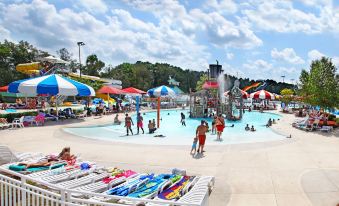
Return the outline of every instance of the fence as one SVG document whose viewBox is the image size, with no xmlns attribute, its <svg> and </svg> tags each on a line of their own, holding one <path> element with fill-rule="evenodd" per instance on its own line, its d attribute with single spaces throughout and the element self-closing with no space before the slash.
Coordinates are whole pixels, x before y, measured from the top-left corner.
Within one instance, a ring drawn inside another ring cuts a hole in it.
<svg viewBox="0 0 339 206">
<path fill-rule="evenodd" d="M 0 167 L 0 171 L 5 172 L 10 175 L 12 175 L 12 177 L 0 174 L 0 206 L 76 206 L 80 205 L 101 206 L 120 206 L 125 205 L 118 203 L 118 200 L 123 200 L 134 206 L 145 205 L 148 203 L 153 203 L 165 205 L 186 206 L 208 206 L 208 201 L 209 193 L 207 188 L 206 193 L 201 203 L 200 204 L 180 203 L 167 201 L 125 197 L 87 192 L 81 192 L 73 190 L 61 188 L 29 178 L 23 175 L 8 171 L 4 171 Z M 101 202 L 89 199 L 92 197 L 102 197 L 114 200 L 110 203 L 108 202 Z M 76 198 L 71 195 L 76 194 L 88 198 L 86 199 Z"/>
</svg>

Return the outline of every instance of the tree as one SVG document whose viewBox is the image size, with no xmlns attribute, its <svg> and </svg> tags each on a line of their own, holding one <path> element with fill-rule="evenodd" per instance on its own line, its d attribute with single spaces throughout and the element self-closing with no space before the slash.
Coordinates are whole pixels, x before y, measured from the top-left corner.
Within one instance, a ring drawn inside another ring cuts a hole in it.
<svg viewBox="0 0 339 206">
<path fill-rule="evenodd" d="M 199 91 L 203 89 L 202 87 L 204 83 L 208 80 L 208 78 L 207 74 L 202 74 L 204 75 L 201 75 L 199 80 L 198 81 L 196 85 L 196 91 Z"/>
<path fill-rule="evenodd" d="M 284 88 L 286 89 L 281 90 L 280 94 L 282 95 L 281 101 L 285 103 L 286 104 L 287 104 L 293 100 L 293 96 L 294 92 L 292 89 Z"/>
<path fill-rule="evenodd" d="M 69 68 L 72 72 L 76 72 L 79 67 L 79 63 L 74 59 L 73 58 L 73 54 L 66 49 L 67 48 L 63 48 L 56 51 L 57 54 L 60 58 L 61 59 L 65 61 L 69 62 Z"/>
<path fill-rule="evenodd" d="M 89 55 L 86 60 L 86 65 L 83 69 L 83 73 L 89 75 L 95 76 L 99 76 L 100 74 L 100 73 L 105 66 L 105 63 L 103 61 L 99 60 L 96 54 L 91 54 L 93 55 Z"/>
<path fill-rule="evenodd" d="M 4 42 L 0 42 L 0 86 L 6 85 L 16 80 L 27 78 L 29 77 L 28 75 L 18 72 L 15 67 L 19 64 L 32 62 L 37 61 L 40 57 L 44 57 L 49 55 L 47 52 L 39 50 L 32 45 L 25 41 L 20 41 L 19 43 L 15 43 L 5 40 Z"/>
<path fill-rule="evenodd" d="M 319 60 L 312 61 L 311 65 L 310 72 L 304 70 L 301 72 L 300 79 L 301 84 L 300 93 L 304 97 L 304 101 L 310 104 L 315 106 L 319 106 L 326 109 L 337 107 L 339 104 L 339 75 L 336 73 L 337 69 L 330 59 L 325 57 L 323 57 Z"/>
</svg>

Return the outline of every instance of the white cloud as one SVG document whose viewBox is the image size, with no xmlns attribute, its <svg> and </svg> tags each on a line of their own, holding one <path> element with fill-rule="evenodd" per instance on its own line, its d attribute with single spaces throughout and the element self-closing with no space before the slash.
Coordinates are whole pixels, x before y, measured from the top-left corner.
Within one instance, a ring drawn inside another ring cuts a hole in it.
<svg viewBox="0 0 339 206">
<path fill-rule="evenodd" d="M 75 6 L 76 5 L 83 8 L 87 11 L 94 14 L 103 13 L 105 13 L 108 9 L 106 3 L 101 0 L 82 0 L 78 1 L 76 0 L 75 2 Z"/>
<path fill-rule="evenodd" d="M 243 67 L 248 69 L 260 71 L 267 71 L 271 69 L 272 69 L 273 65 L 261 59 L 259 59 L 253 62 L 249 63 L 247 63 L 243 64 Z"/>
<path fill-rule="evenodd" d="M 162 25 L 158 26 L 152 23 L 148 23 L 135 18 L 127 11 L 123 10 L 113 10 L 111 16 L 106 16 L 105 21 L 98 19 L 86 12 L 76 12 L 70 9 L 65 9 L 57 10 L 54 5 L 50 4 L 46 1 L 39 0 L 35 0 L 30 3 L 13 4 L 8 5 L 4 13 L 0 15 L 0 19 L 2 19 L 2 26 L 12 33 L 21 34 L 20 41 L 24 36 L 24 39 L 39 47 L 52 53 L 63 47 L 68 48 L 73 54 L 77 53 L 76 41 L 83 41 L 87 44 L 83 47 L 83 57 L 88 54 L 95 53 L 103 60 L 114 65 L 124 62 L 145 61 L 156 62 L 165 62 L 186 68 L 198 70 L 206 68 L 208 59 L 211 55 L 206 51 L 206 47 L 198 44 L 191 38 L 178 31 Z"/>
<path fill-rule="evenodd" d="M 312 13 L 308 11 L 303 11 L 299 9 L 294 8 L 292 1 L 280 0 L 272 1 L 254 0 L 251 7 L 242 10 L 242 13 L 250 23 L 260 30 L 281 32 L 285 33 L 294 32 L 301 32 L 309 34 L 320 33 L 330 31 L 339 32 L 338 22 L 339 24 L 339 16 L 336 12 L 334 7 L 330 4 L 326 3 L 321 5 L 314 1 L 314 3 L 309 3 L 309 5 L 317 5 L 319 12 Z"/>
<path fill-rule="evenodd" d="M 322 53 L 315 49 L 314 49 L 308 52 L 309 63 L 310 62 L 314 60 L 320 59 L 320 58 L 325 56 L 326 58 L 326 55 Z"/>
<path fill-rule="evenodd" d="M 232 1 L 234 0 L 207 0 L 205 5 L 208 9 L 209 8 L 213 9 L 221 13 L 226 14 L 232 14 L 236 13 L 238 9 L 237 4 Z"/>
<path fill-rule="evenodd" d="M 226 57 L 228 60 L 232 60 L 234 58 L 234 54 L 233 53 L 227 52 L 226 55 Z"/>
<path fill-rule="evenodd" d="M 291 64 L 304 64 L 305 62 L 301 57 L 297 56 L 297 55 L 293 48 L 286 48 L 280 51 L 278 51 L 275 47 L 271 52 L 271 54 L 272 58 L 280 60 L 282 60 Z"/>
<path fill-rule="evenodd" d="M 219 13 L 215 11 L 209 12 L 205 12 L 199 9 L 193 9 L 187 12 L 186 8 L 177 1 L 167 0 L 123 0 L 129 5 L 140 10 L 151 12 L 159 19 L 159 25 L 170 28 L 189 35 L 194 38 L 196 33 L 202 32 L 212 44 L 222 47 L 245 48 L 253 48 L 262 45 L 262 41 L 256 36 L 247 23 L 239 18 L 237 23 L 228 20 Z"/>
<path fill-rule="evenodd" d="M 332 61 L 334 65 L 337 65 L 335 66 L 339 67 L 339 56 L 332 56 L 332 57 L 321 52 L 315 49 L 314 49 L 308 52 L 308 62 L 310 63 L 314 60 L 318 60 L 322 58 L 323 57 L 327 57 L 331 58 Z"/>
</svg>

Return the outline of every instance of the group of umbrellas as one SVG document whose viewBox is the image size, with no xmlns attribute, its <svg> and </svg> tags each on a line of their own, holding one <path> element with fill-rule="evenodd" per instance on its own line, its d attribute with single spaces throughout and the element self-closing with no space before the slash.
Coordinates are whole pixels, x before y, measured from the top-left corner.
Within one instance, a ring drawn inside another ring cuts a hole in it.
<svg viewBox="0 0 339 206">
<path fill-rule="evenodd" d="M 93 88 L 87 85 L 65 77 L 56 74 L 47 75 L 35 78 L 21 80 L 15 81 L 9 84 L 9 86 L 3 89 L 11 93 L 21 93 L 27 95 L 47 95 L 54 96 L 58 95 L 69 96 L 95 96 L 95 92 Z M 109 86 L 104 86 L 96 92 L 98 93 L 120 95 L 124 94 L 135 95 L 141 95 L 148 94 L 151 96 L 175 96 L 175 91 L 167 86 L 162 86 L 151 89 L 147 92 L 131 87 L 120 89 Z"/>
<path fill-rule="evenodd" d="M 265 90 L 261 90 L 254 92 L 250 94 L 249 94 L 245 91 L 241 90 L 242 98 L 246 99 L 250 97 L 250 98 L 255 99 L 262 99 L 271 100 L 275 99 L 276 95 L 273 94 Z M 230 91 L 227 91 L 223 94 L 226 96 L 228 96 Z"/>
</svg>

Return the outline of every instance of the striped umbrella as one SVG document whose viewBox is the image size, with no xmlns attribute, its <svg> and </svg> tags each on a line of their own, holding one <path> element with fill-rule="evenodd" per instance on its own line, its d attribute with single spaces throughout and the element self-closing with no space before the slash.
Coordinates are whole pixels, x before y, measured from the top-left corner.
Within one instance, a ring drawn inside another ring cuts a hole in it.
<svg viewBox="0 0 339 206">
<path fill-rule="evenodd" d="M 242 97 L 243 99 L 247 99 L 249 96 L 249 94 L 245 91 L 241 90 Z M 226 91 L 224 94 L 224 96 L 228 96 L 230 91 Z"/>
<path fill-rule="evenodd" d="M 63 77 L 59 75 L 54 74 L 48 75 L 35 78 L 21 80 L 15 81 L 9 84 L 8 91 L 11 93 L 21 93 L 27 95 L 37 95 L 42 94 L 54 96 L 54 95 L 75 96 L 95 96 L 95 92 L 93 88 L 87 85 L 68 78 Z"/>
<path fill-rule="evenodd" d="M 155 97 L 164 96 L 168 96 L 172 97 L 176 96 L 176 92 L 171 88 L 163 85 L 164 86 L 159 86 L 159 87 L 148 90 L 147 93 L 148 94 L 151 96 L 157 96 Z"/>
<path fill-rule="evenodd" d="M 265 90 L 260 90 L 258 91 L 257 91 L 253 93 L 250 94 L 250 98 L 257 99 L 267 99 L 271 100 L 275 99 L 275 98 L 274 94 L 271 93 Z"/>
</svg>

